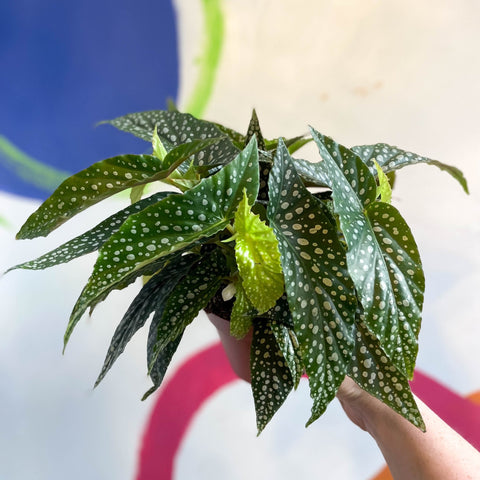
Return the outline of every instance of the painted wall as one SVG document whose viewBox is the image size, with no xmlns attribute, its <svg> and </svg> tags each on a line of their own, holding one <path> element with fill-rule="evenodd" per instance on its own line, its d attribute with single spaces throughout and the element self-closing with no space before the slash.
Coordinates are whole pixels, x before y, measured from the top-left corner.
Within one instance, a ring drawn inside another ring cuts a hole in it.
<svg viewBox="0 0 480 480">
<path fill-rule="evenodd" d="M 415 166 L 399 174 L 394 201 L 411 226 L 421 250 L 428 285 L 414 390 L 474 441 L 480 429 L 468 431 L 480 422 L 479 410 L 468 396 L 480 390 L 476 354 L 480 346 L 480 310 L 475 294 L 480 284 L 480 174 L 477 112 L 480 106 L 480 61 L 476 52 L 480 39 L 477 21 L 480 7 L 469 1 L 358 1 L 186 0 L 132 3 L 128 2 L 37 2 L 25 0 L 0 4 L 0 64 L 5 74 L 0 79 L 0 134 L 41 163 L 60 171 L 73 171 L 105 157 L 124 152 L 143 153 L 145 145 L 107 127 L 92 128 L 96 121 L 129 112 L 163 107 L 167 96 L 175 97 L 180 107 L 244 131 L 254 106 L 266 136 L 303 134 L 309 124 L 347 145 L 385 141 L 460 167 L 469 179 L 471 195 L 467 197 L 448 176 L 427 166 Z M 0 477 L 20 479 L 103 478 L 151 480 L 291 478 L 380 479 L 384 461 L 371 440 L 348 421 L 334 401 L 323 418 L 305 430 L 310 404 L 306 384 L 302 384 L 258 440 L 255 436 L 253 402 L 247 385 L 233 379 L 216 345 L 215 332 L 202 315 L 186 332 L 163 391 L 143 404 L 139 399 L 149 385 L 145 372 L 145 335 L 139 333 L 99 389 L 91 391 L 114 328 L 138 289 L 138 285 L 112 297 L 80 323 L 63 358 L 61 354 L 62 335 L 69 313 L 95 259 L 89 258 L 43 272 L 13 272 L 0 280 L 3 311 L 0 317 Z M 116 198 L 85 213 L 44 240 L 15 243 L 12 235 L 49 189 L 37 185 L 42 173 L 27 178 L 33 164 L 0 153 L 0 215 L 6 223 L 0 226 L 1 269 L 45 252 L 126 203 Z M 314 159 L 314 148 L 301 153 Z"/>
</svg>

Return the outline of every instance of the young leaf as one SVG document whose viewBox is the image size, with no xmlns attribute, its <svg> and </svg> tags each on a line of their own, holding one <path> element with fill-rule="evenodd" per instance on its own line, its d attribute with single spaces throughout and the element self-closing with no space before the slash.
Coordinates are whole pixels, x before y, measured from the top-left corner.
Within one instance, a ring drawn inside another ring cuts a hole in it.
<svg viewBox="0 0 480 480">
<path fill-rule="evenodd" d="M 369 166 L 371 173 L 375 173 L 374 160 L 378 163 L 385 173 L 388 173 L 397 170 L 406 166 L 420 163 L 424 163 L 435 166 L 448 173 L 459 182 L 462 187 L 467 194 L 469 193 L 467 182 L 462 172 L 457 168 L 429 158 L 410 152 L 401 149 L 397 147 L 382 143 L 377 144 L 356 146 L 351 149 L 360 156 L 363 161 Z"/>
<path fill-rule="evenodd" d="M 312 415 L 307 425 L 311 423 L 321 415 L 335 395 L 346 373 L 353 347 L 353 331 L 356 306 L 354 287 L 347 270 L 345 252 L 338 239 L 336 228 L 332 224 L 321 203 L 307 191 L 296 172 L 293 162 L 284 144 L 280 141 L 270 179 L 270 201 L 267 212 L 270 223 L 279 242 L 286 291 L 303 361 L 309 378 L 311 395 L 313 399 Z"/>
<path fill-rule="evenodd" d="M 159 160 L 163 161 L 167 154 L 167 151 L 164 146 L 158 135 L 157 130 L 157 125 L 155 125 L 152 137 L 152 143 L 153 155 L 157 157 Z"/>
<path fill-rule="evenodd" d="M 251 384 L 255 405 L 258 436 L 284 402 L 293 387 L 293 383 L 289 368 L 286 364 L 281 351 L 278 347 L 275 337 L 270 327 L 269 321 L 258 320 L 254 323 L 253 336 L 251 347 L 250 363 L 251 375 Z"/>
<path fill-rule="evenodd" d="M 143 195 L 145 191 L 145 185 L 137 185 L 139 186 L 132 187 L 130 193 L 130 200 L 132 204 L 139 202 L 142 198 Z"/>
<path fill-rule="evenodd" d="M 193 255 L 187 255 L 175 259 L 162 269 L 159 273 L 155 275 L 145 284 L 128 309 L 115 331 L 108 350 L 102 369 L 98 378 L 95 383 L 95 387 L 100 383 L 133 336 L 145 323 L 147 319 L 152 312 L 163 311 L 166 300 L 179 281 L 185 276 L 192 265 L 193 260 L 198 258 Z"/>
<path fill-rule="evenodd" d="M 109 292 L 125 279 L 135 278 L 144 267 L 167 256 L 186 249 L 224 229 L 234 216 L 235 211 L 243 196 L 243 189 L 246 188 L 248 197 L 253 201 L 258 193 L 258 157 L 254 139 L 236 159 L 216 174 L 203 180 L 199 185 L 183 194 L 168 197 L 137 214 L 130 216 L 121 227 L 104 245 L 101 250 L 93 271 L 72 313 L 65 337 L 66 343 L 74 327 L 92 300 L 103 296 L 103 292 Z M 182 226 L 178 226 L 180 217 Z"/>
<path fill-rule="evenodd" d="M 224 256 L 217 247 L 209 254 L 200 258 L 191 268 L 186 276 L 179 281 L 167 299 L 164 309 L 155 314 L 151 324 L 147 346 L 149 370 L 151 370 L 158 356 L 168 344 L 177 338 L 207 304 L 217 291 L 224 276 L 228 273 Z"/>
<path fill-rule="evenodd" d="M 19 268 L 36 270 L 43 269 L 68 262 L 74 259 L 99 249 L 112 235 L 118 231 L 121 226 L 128 217 L 165 198 L 170 195 L 177 193 L 173 192 L 159 192 L 132 205 L 112 215 L 90 230 L 83 234 L 78 236 L 53 250 L 33 260 L 11 267 L 8 271 Z"/>
<path fill-rule="evenodd" d="M 230 321 L 230 334 L 236 338 L 239 339 L 243 338 L 250 330 L 252 326 L 252 319 L 256 316 L 257 312 L 250 301 L 242 285 L 241 279 L 238 279 L 235 283 L 236 292 L 235 299 L 232 309 Z"/>
<path fill-rule="evenodd" d="M 380 400 L 424 432 L 425 426 L 407 380 L 390 361 L 376 338 L 366 327 L 364 323 L 358 322 L 357 327 L 355 349 L 348 375 L 363 389 Z"/>
<path fill-rule="evenodd" d="M 390 185 L 389 180 L 387 176 L 383 171 L 379 164 L 374 160 L 375 169 L 376 168 L 379 185 L 378 184 L 376 196 L 379 197 L 381 201 L 390 204 L 392 197 L 392 189 Z"/>
<path fill-rule="evenodd" d="M 215 140 L 197 140 L 173 149 L 162 161 L 151 155 L 123 155 L 98 162 L 65 180 L 49 198 L 30 216 L 17 234 L 18 239 L 34 238 L 40 236 L 45 236 L 78 213 L 108 197 L 125 189 L 148 183 L 165 178 L 182 163 L 196 152 L 203 150 Z"/>
<path fill-rule="evenodd" d="M 312 135 L 318 146 L 324 160 L 317 167 L 323 169 L 329 175 L 335 211 L 339 216 L 342 231 L 348 246 L 347 259 L 349 272 L 354 282 L 362 305 L 365 311 L 365 322 L 370 331 L 376 336 L 390 359 L 403 374 L 411 379 L 417 351 L 417 337 L 420 324 L 420 316 L 423 299 L 424 280 L 418 250 L 410 230 L 398 212 L 393 206 L 384 203 L 372 202 L 364 212 L 364 204 L 349 180 L 344 174 L 344 170 L 349 170 L 348 160 L 345 164 L 342 159 L 333 159 L 324 143 L 324 137 L 312 128 Z M 342 161 L 343 169 L 339 168 L 338 161 Z M 354 158 L 353 170 L 358 166 Z"/>
<path fill-rule="evenodd" d="M 245 190 L 244 195 L 235 214 L 234 226 L 236 233 L 235 256 L 242 282 L 242 286 L 249 299 L 260 315 L 274 306 L 277 300 L 282 294 L 284 290 L 283 276 L 280 261 L 280 253 L 278 249 L 278 242 L 271 228 L 261 221 L 258 215 L 252 214 Z"/>
</svg>

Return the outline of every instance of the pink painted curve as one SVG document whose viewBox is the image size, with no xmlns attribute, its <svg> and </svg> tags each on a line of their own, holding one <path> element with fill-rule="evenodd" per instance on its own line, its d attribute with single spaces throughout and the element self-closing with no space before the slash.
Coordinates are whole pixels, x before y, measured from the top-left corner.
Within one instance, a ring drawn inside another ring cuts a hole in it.
<svg viewBox="0 0 480 480">
<path fill-rule="evenodd" d="M 186 362 L 182 364 L 162 389 L 156 400 L 143 437 L 136 480 L 173 480 L 174 462 L 181 443 L 193 418 L 204 402 L 217 391 L 237 379 L 219 342 L 210 347 L 191 356 Z M 414 379 L 411 383 L 413 392 L 435 412 L 480 451 L 480 405 L 462 397 L 420 371 L 416 370 Z"/>
<path fill-rule="evenodd" d="M 231 367 L 220 343 L 216 344 L 192 356 L 184 363 L 179 368 L 162 389 L 157 398 L 143 437 L 136 480 L 173 480 L 174 461 L 181 442 L 194 415 L 205 401 L 220 388 L 238 379 Z"/>
<path fill-rule="evenodd" d="M 430 377 L 420 371 L 416 370 L 411 386 L 413 392 L 441 418 L 476 448 L 480 451 L 480 406 L 467 398 L 464 398 Z"/>
</svg>

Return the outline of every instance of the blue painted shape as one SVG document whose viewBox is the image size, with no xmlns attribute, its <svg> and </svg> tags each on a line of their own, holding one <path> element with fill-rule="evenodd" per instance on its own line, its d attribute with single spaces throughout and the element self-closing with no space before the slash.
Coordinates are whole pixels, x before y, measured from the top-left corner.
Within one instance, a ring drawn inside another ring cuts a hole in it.
<svg viewBox="0 0 480 480">
<path fill-rule="evenodd" d="M 150 149 L 147 144 L 108 126 L 93 127 L 98 121 L 137 111 L 164 108 L 167 97 L 176 98 L 178 86 L 178 63 L 176 25 L 171 1 L 145 0 L 136 3 L 129 0 L 103 0 L 72 2 L 61 0 L 16 0 L 0 3 L 0 132 L 21 149 L 44 164 L 74 173 L 96 161 L 122 153 L 144 153 Z M 44 198 L 49 194 L 26 183 L 2 166 L 0 161 L 0 189 L 29 197 Z"/>
</svg>

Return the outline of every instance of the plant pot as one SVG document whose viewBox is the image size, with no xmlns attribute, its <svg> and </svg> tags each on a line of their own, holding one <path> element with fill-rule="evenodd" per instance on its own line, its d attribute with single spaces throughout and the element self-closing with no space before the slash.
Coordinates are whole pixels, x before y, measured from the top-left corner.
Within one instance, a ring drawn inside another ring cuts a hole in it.
<svg viewBox="0 0 480 480">
<path fill-rule="evenodd" d="M 226 353 L 232 368 L 238 377 L 248 382 L 251 380 L 250 367 L 250 350 L 252 339 L 252 330 L 243 339 L 237 339 L 230 334 L 230 322 L 213 313 L 206 313 L 208 318 L 217 330 L 223 347 Z"/>
</svg>

